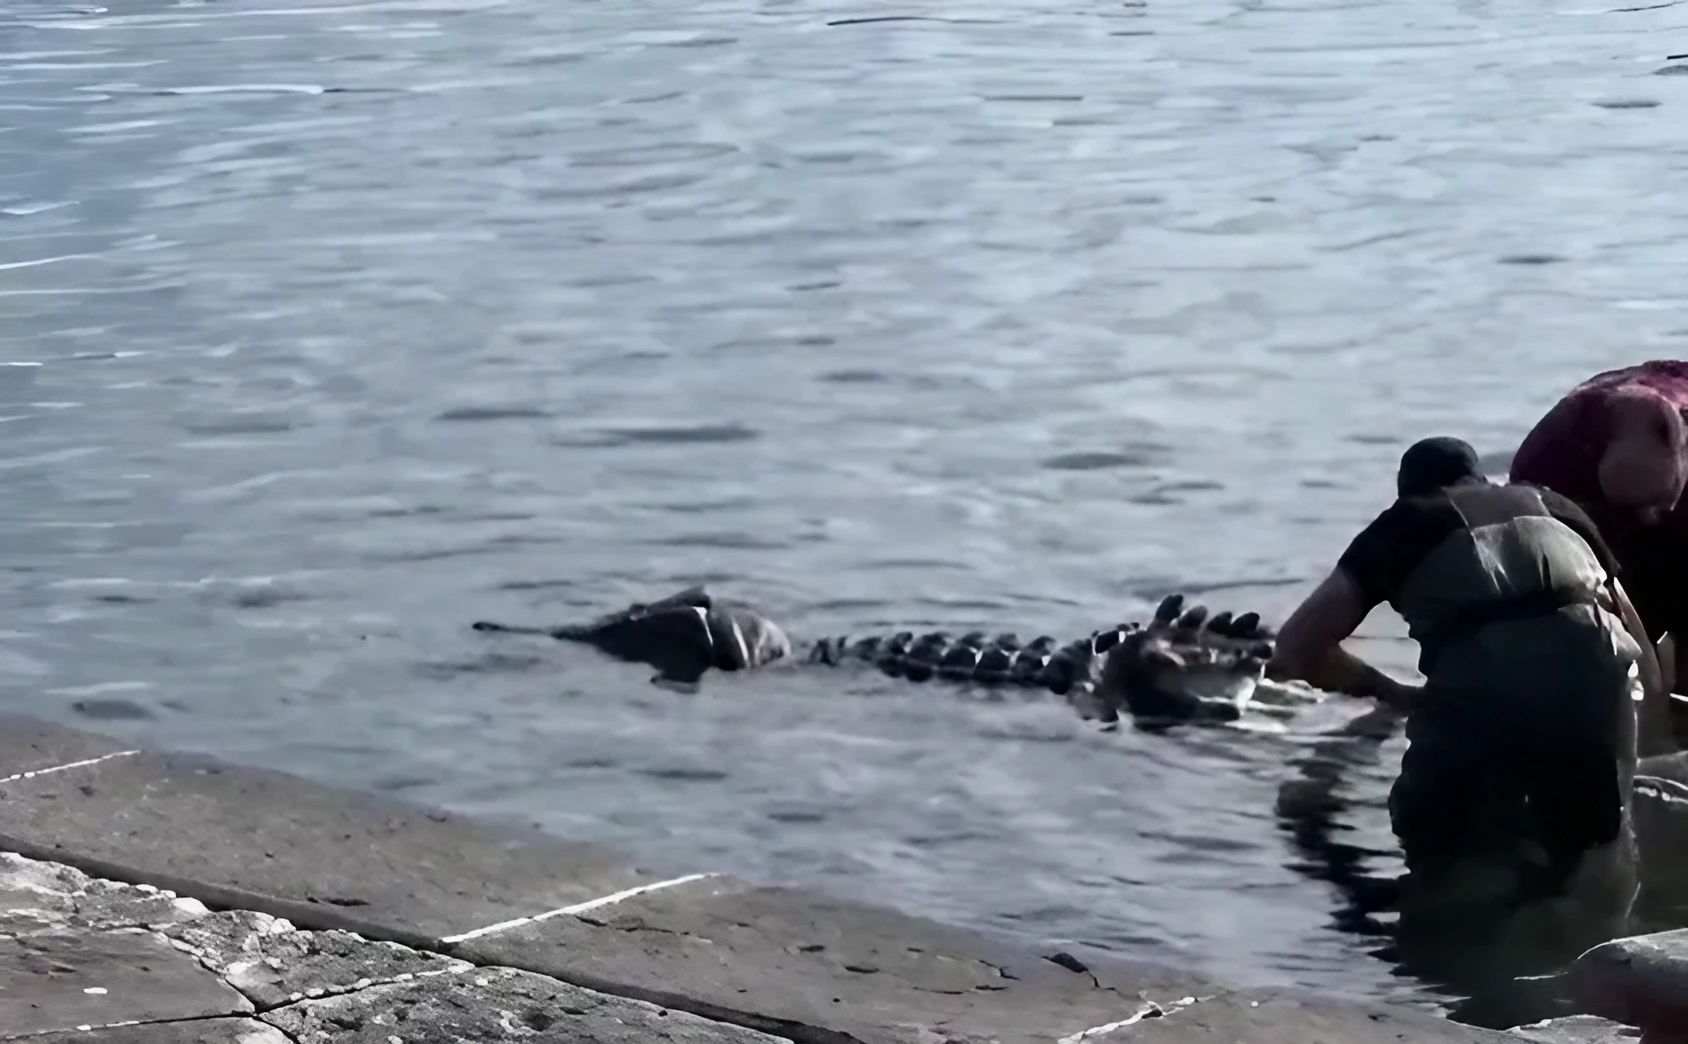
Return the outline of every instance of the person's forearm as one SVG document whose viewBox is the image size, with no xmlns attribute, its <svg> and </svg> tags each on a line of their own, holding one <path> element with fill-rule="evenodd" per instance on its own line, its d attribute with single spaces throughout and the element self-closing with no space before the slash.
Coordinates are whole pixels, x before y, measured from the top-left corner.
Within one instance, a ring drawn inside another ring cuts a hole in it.
<svg viewBox="0 0 1688 1044">
<path fill-rule="evenodd" d="M 1329 685 L 1309 679 L 1310 683 L 1329 690 L 1375 700 L 1404 710 L 1406 700 L 1413 690 L 1344 649 L 1339 647 L 1327 654 L 1321 672 L 1327 678 Z"/>
<path fill-rule="evenodd" d="M 1273 677 L 1295 676 L 1321 690 L 1375 700 L 1402 710 L 1413 689 L 1401 683 L 1338 646 L 1304 663 L 1276 665 L 1276 671 L 1267 671 Z"/>
</svg>

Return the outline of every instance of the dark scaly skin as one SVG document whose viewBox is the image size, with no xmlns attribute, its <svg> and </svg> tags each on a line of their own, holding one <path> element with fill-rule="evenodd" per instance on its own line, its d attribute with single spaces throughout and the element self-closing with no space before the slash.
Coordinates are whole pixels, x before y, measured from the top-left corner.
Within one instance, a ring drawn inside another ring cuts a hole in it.
<svg viewBox="0 0 1688 1044">
<path fill-rule="evenodd" d="M 869 665 L 890 676 L 921 682 L 935 678 L 990 686 L 1012 686 L 1045 690 L 1078 703 L 1091 702 L 1094 715 L 1109 723 L 1117 720 L 1122 707 L 1135 717 L 1181 721 L 1233 721 L 1243 712 L 1240 699 L 1204 698 L 1180 684 L 1182 677 L 1204 670 L 1217 679 L 1258 680 L 1272 651 L 1271 636 L 1256 613 L 1209 615 L 1205 605 L 1184 610 L 1182 595 L 1165 598 L 1147 625 L 1129 621 L 1062 645 L 1046 634 L 1023 645 L 1012 632 L 991 637 L 976 631 L 954 638 L 942 630 L 917 636 L 910 632 L 852 640 L 846 637 L 824 639 L 809 648 L 808 662 L 838 666 L 852 664 Z"/>
<path fill-rule="evenodd" d="M 1189 721 L 1232 721 L 1240 717 L 1274 652 L 1273 634 L 1253 611 L 1235 617 L 1226 611 L 1210 617 L 1205 606 L 1197 605 L 1183 611 L 1183 597 L 1175 594 L 1162 602 L 1148 626 L 1121 635 L 1119 646 L 1108 653 L 1095 687 L 1104 720 L 1114 721 L 1122 707 L 1138 720 Z"/>
<path fill-rule="evenodd" d="M 1123 623 L 1062 644 L 1045 634 L 1023 644 L 1013 632 L 990 636 L 980 630 L 956 637 L 945 631 L 825 639 L 810 646 L 804 660 L 810 664 L 870 666 L 887 675 L 922 682 L 935 679 L 964 684 L 1044 690 L 1067 699 L 1088 716 L 1116 723 L 1122 709 L 1139 719 L 1175 721 L 1226 721 L 1238 718 L 1271 653 L 1271 636 L 1255 613 L 1209 615 L 1205 605 L 1185 608 L 1182 594 L 1165 598 L 1147 624 Z M 654 602 L 637 604 L 582 625 L 538 629 L 477 622 L 476 630 L 538 634 L 591 645 L 614 657 L 657 667 L 657 680 L 695 684 L 707 670 L 750 670 L 788 659 L 792 645 L 775 623 L 753 609 L 716 599 L 701 588 L 690 588 Z"/>
</svg>

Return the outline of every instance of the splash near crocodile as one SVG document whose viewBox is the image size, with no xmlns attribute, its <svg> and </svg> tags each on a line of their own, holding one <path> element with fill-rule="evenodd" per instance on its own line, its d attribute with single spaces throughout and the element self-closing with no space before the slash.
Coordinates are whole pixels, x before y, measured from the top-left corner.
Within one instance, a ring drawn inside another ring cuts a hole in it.
<svg viewBox="0 0 1688 1044">
<path fill-rule="evenodd" d="M 944 631 L 820 639 L 800 651 L 779 625 L 753 607 L 718 598 L 698 585 L 653 602 L 636 604 L 582 624 L 547 627 L 515 626 L 483 621 L 472 624 L 476 631 L 537 635 L 586 644 L 618 659 L 655 667 L 657 683 L 695 684 L 711 669 L 732 672 L 798 662 L 832 667 L 861 666 L 917 682 L 940 680 L 963 684 L 1045 690 L 1066 699 L 1088 717 L 1116 723 L 1122 710 L 1139 720 L 1232 721 L 1239 718 L 1252 699 L 1273 651 L 1273 634 L 1254 612 L 1210 614 L 1204 605 L 1185 606 L 1184 596 L 1175 593 L 1162 601 L 1149 621 L 1123 623 L 1062 644 L 1046 634 L 1023 643 L 1016 634 L 976 631 L 956 636 Z"/>
</svg>

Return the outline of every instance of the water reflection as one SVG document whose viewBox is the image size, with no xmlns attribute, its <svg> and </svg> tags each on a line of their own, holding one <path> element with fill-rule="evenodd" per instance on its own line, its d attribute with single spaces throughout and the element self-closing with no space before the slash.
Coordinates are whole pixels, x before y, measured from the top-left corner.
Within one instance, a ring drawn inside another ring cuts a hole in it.
<svg viewBox="0 0 1688 1044">
<path fill-rule="evenodd" d="M 1649 930 L 1642 908 L 1633 909 L 1619 924 L 1604 916 L 1571 917 L 1539 907 L 1501 910 L 1464 905 L 1452 916 L 1414 901 L 1414 876 L 1401 865 L 1396 851 L 1362 846 L 1342 840 L 1360 807 L 1347 789 L 1353 775 L 1378 767 L 1382 742 L 1393 737 L 1399 718 L 1392 712 L 1377 710 L 1307 746 L 1295 763 L 1296 774 L 1279 791 L 1278 822 L 1300 860 L 1293 866 L 1303 874 L 1332 886 L 1337 902 L 1332 925 L 1364 942 L 1367 954 L 1390 965 L 1397 973 L 1427 984 L 1449 998 L 1448 1017 L 1477 1026 L 1501 1029 L 1576 1013 L 1553 977 L 1580 953 L 1617 935 Z"/>
</svg>

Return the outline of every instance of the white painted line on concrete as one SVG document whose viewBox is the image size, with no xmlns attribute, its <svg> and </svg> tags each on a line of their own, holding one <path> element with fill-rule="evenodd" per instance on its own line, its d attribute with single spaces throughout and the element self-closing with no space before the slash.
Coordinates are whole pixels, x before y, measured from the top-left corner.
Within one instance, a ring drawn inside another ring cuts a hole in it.
<svg viewBox="0 0 1688 1044">
<path fill-rule="evenodd" d="M 595 899 L 526 917 L 522 917 L 476 929 L 459 935 L 442 938 L 442 943 L 456 943 L 531 923 L 535 923 L 558 916 L 578 914 L 609 905 L 643 894 L 717 876 L 717 873 L 696 873 L 677 878 L 631 888 Z"/>
<path fill-rule="evenodd" d="M 1134 1025 L 1148 1018 L 1164 1018 L 1196 1003 L 1199 999 L 1195 997 L 1185 997 L 1164 1006 L 1150 1002 L 1145 1008 L 1126 1019 L 1089 1028 L 1060 1039 L 1057 1044 L 1078 1044 L 1092 1037 L 1110 1033 L 1116 1030 Z"/>
<path fill-rule="evenodd" d="M 610 905 L 638 895 L 695 881 L 714 877 L 719 875 L 711 872 L 693 874 L 666 881 L 631 888 L 610 895 L 539 915 L 533 918 L 536 922 L 560 914 L 578 914 L 603 906 Z"/>
<path fill-rule="evenodd" d="M 117 1022 L 95 1025 L 89 1024 L 79 1025 L 73 1028 L 80 1032 L 89 1032 L 100 1029 L 111 1029 L 142 1025 L 141 1020 L 126 1020 Z M 23 1040 L 28 1038 L 16 1038 Z"/>
<path fill-rule="evenodd" d="M 1089 1038 L 1134 1025 L 1151 1015 L 1160 1015 L 1158 1007 L 1151 1006 L 1126 1019 L 1089 1028 L 1060 1039 L 1057 1044 L 1077 1044 Z"/>
<path fill-rule="evenodd" d="M 111 759 L 138 754 L 140 750 L 127 750 L 104 755 L 97 757 L 36 770 L 19 773 L 0 779 L 0 783 L 4 783 L 33 778 L 39 776 L 75 768 L 91 766 Z"/>
</svg>

